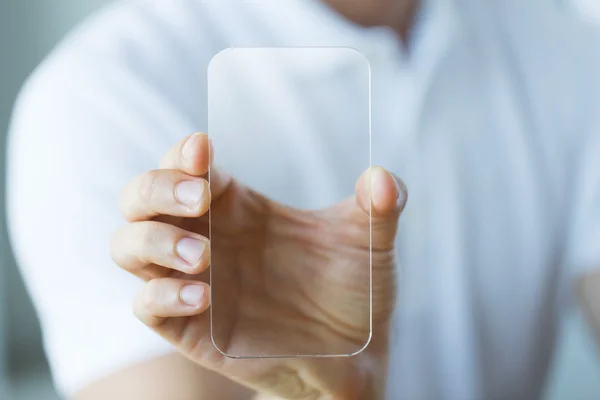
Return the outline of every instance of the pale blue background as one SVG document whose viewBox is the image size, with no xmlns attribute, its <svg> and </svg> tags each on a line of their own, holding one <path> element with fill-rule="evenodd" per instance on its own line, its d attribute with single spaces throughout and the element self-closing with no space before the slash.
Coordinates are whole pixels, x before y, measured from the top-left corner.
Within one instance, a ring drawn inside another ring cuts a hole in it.
<svg viewBox="0 0 600 400">
<path fill-rule="evenodd" d="M 2 0 L 0 4 L 0 149 L 4 148 L 5 133 L 13 100 L 23 80 L 60 37 L 78 20 L 105 2 L 105 0 Z M 52 390 L 40 343 L 39 329 L 32 309 L 8 250 L 2 212 L 0 212 L 0 399 L 8 398 L 3 395 L 3 369 L 6 364 L 9 368 L 9 380 L 13 387 L 11 400 L 52 400 L 56 398 Z M 580 315 L 574 313 L 565 326 L 553 373 L 549 381 L 547 400 L 591 400 L 600 399 L 600 353 L 593 343 L 589 332 Z M 600 27 L 600 4 L 595 0 L 582 0 L 587 18 L 597 18 Z M 3 174 L 0 174 L 0 206 L 4 198 Z M 0 165 L 4 164 L 4 152 L 0 151 Z"/>
</svg>

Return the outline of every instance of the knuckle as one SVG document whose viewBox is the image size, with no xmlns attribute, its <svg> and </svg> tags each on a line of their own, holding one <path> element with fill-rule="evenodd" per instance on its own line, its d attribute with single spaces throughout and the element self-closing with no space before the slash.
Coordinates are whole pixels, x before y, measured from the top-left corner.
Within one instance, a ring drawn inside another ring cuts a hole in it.
<svg viewBox="0 0 600 400">
<path fill-rule="evenodd" d="M 139 231 L 136 235 L 136 248 L 137 246 L 136 252 L 141 259 L 145 259 L 147 256 L 154 248 L 157 245 L 159 233 L 159 223 L 152 221 L 147 221 L 139 224 Z"/>
<path fill-rule="evenodd" d="M 150 313 L 154 310 L 159 303 L 162 296 L 163 291 L 159 280 L 155 279 L 148 282 L 143 293 L 140 304 L 143 310 Z"/>
<path fill-rule="evenodd" d="M 171 259 L 175 259 L 179 257 L 179 254 L 177 250 L 177 241 L 178 240 L 174 239 L 166 246 L 165 247 L 165 254 L 167 258 Z"/>
<path fill-rule="evenodd" d="M 139 237 L 140 245 L 145 249 L 156 244 L 159 230 L 160 230 L 160 223 L 153 221 L 147 221 L 142 223 L 140 227 L 140 232 Z"/>
<path fill-rule="evenodd" d="M 151 203 L 160 185 L 160 172 L 157 170 L 153 170 L 145 173 L 142 177 L 140 181 L 139 188 L 139 196 L 140 200 L 144 203 Z"/>
</svg>

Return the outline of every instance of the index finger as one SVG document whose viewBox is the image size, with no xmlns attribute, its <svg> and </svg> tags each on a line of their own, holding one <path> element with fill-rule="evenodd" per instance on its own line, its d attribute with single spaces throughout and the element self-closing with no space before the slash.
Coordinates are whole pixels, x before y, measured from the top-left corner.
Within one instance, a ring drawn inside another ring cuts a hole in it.
<svg viewBox="0 0 600 400">
<path fill-rule="evenodd" d="M 213 145 L 207 134 L 200 132 L 191 135 L 185 138 L 167 152 L 160 164 L 160 169 L 165 169 L 180 170 L 185 173 L 192 176 L 203 176 L 208 174 L 210 168 L 210 174 L 206 178 L 210 181 L 211 198 L 216 201 L 231 185 L 233 178 L 223 171 L 212 166 L 214 159 L 214 150 Z"/>
<path fill-rule="evenodd" d="M 204 133 L 195 133 L 185 138 L 168 151 L 161 161 L 160 166 L 161 169 L 169 169 L 180 170 L 192 176 L 201 176 L 207 174 L 211 162 L 212 152 L 211 144 L 208 136 Z"/>
</svg>

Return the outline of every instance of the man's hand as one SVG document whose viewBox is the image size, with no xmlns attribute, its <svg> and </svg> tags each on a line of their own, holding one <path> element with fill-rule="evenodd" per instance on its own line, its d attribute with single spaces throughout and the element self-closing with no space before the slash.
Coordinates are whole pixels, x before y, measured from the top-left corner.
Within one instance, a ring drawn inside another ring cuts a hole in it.
<svg viewBox="0 0 600 400">
<path fill-rule="evenodd" d="M 330 208 L 317 211 L 302 211 L 281 205 L 251 190 L 216 168 L 210 168 L 210 188 L 206 178 L 211 162 L 210 142 L 205 134 L 196 134 L 185 139 L 166 155 L 159 170 L 148 172 L 132 181 L 124 190 L 120 199 L 121 210 L 130 223 L 116 233 L 111 244 L 111 254 L 118 265 L 148 282 L 134 299 L 134 311 L 140 320 L 177 347 L 182 354 L 199 364 L 265 394 L 287 399 L 376 399 L 375 394 L 367 388 L 376 385 L 375 391 L 382 390 L 381 378 L 385 375 L 388 327 L 395 300 L 395 274 L 394 243 L 399 217 L 407 198 L 404 183 L 381 168 L 373 167 L 357 179 L 354 196 Z M 371 324 L 369 280 L 371 245 L 373 268 L 373 338 L 365 351 L 352 358 L 280 358 L 241 360 L 228 358 L 222 353 L 275 355 L 292 351 L 300 355 L 320 348 L 326 353 L 346 349 L 361 349 L 370 338 Z M 212 257 L 218 263 L 219 273 L 212 296 L 215 304 L 228 303 L 228 333 L 212 344 L 208 312 L 211 296 L 206 273 Z M 209 239 L 208 212 L 210 206 L 212 223 L 212 244 Z M 268 310 L 269 320 L 260 319 L 260 310 Z M 266 341 L 261 336 L 272 333 L 274 339 Z"/>
</svg>

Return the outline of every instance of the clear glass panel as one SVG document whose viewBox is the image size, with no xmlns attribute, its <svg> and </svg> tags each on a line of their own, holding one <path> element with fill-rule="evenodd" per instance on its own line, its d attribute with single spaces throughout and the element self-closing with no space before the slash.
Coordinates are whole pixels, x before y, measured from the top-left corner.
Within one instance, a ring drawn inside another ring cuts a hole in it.
<svg viewBox="0 0 600 400">
<path fill-rule="evenodd" d="M 210 175 L 213 196 L 210 217 L 212 306 L 211 311 L 212 338 L 216 347 L 230 357 L 270 357 L 350 355 L 359 351 L 369 342 L 371 321 L 371 256 L 370 241 L 355 255 L 347 239 L 352 233 L 343 219 L 343 201 L 353 195 L 357 178 L 370 166 L 370 69 L 367 59 L 350 47 L 322 47 L 318 48 L 229 48 L 215 55 L 208 68 L 208 121 L 215 159 Z M 233 178 L 235 184 L 225 186 L 224 171 Z M 366 224 L 364 234 L 370 240 L 370 224 Z M 351 291 L 354 295 L 344 296 L 344 290 Z M 349 256 L 354 266 L 348 270 Z"/>
</svg>

